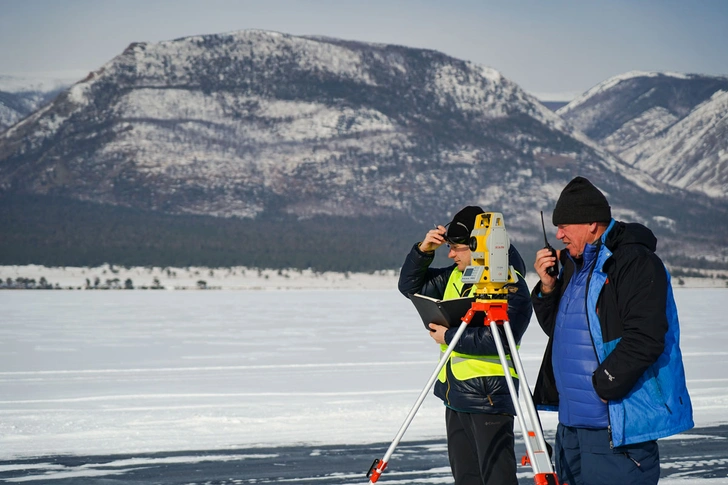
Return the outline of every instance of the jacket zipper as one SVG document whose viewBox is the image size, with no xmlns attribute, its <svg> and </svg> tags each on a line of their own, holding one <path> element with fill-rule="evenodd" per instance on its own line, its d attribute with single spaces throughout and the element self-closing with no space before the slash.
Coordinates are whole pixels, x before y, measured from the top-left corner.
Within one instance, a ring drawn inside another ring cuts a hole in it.
<svg viewBox="0 0 728 485">
<path fill-rule="evenodd" d="M 585 312 L 590 338 L 592 345 L 598 364 L 602 363 L 601 359 L 595 345 L 593 336 L 590 330 L 591 327 L 589 317 L 588 299 L 589 293 L 589 289 L 592 276 L 597 264 L 601 243 L 601 238 L 597 246 L 594 264 L 587 277 L 585 288 Z M 614 449 L 614 444 L 612 435 L 611 418 L 609 410 L 609 404 L 607 401 L 607 418 L 608 424 L 607 429 L 610 449 Z"/>
</svg>

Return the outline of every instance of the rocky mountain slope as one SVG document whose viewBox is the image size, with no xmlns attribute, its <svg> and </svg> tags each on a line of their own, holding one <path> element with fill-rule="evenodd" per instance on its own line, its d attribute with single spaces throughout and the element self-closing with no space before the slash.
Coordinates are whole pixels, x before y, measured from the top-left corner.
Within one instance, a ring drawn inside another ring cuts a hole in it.
<svg viewBox="0 0 728 485">
<path fill-rule="evenodd" d="M 577 173 L 592 178 L 609 197 L 616 217 L 646 222 L 674 244 L 666 245 L 675 257 L 715 256 L 718 241 L 704 230 L 716 213 L 728 214 L 725 204 L 669 186 L 608 152 L 494 70 L 427 50 L 258 31 L 244 31 L 228 34 L 193 37 L 155 44 L 135 44 L 35 113 L 0 135 L 0 198 L 43 197 L 171 215 L 187 215 L 257 221 L 278 217 L 301 221 L 311 218 L 370 218 L 372 231 L 385 231 L 397 240 L 397 230 L 375 221 L 396 217 L 426 226 L 444 222 L 465 203 L 505 213 L 513 241 L 535 246 L 542 240 L 538 210 L 550 211 L 562 187 Z M 689 245 L 681 243 L 680 227 L 698 234 Z M 305 241 L 289 241 L 299 251 Z"/>
<path fill-rule="evenodd" d="M 50 101 L 62 91 L 69 87 L 74 82 L 66 78 L 33 78 L 14 76 L 0 75 L 0 132 L 5 130 L 42 106 Z"/>
<path fill-rule="evenodd" d="M 727 107 L 728 77 L 658 73 L 632 72 L 612 78 L 600 84 L 556 112 L 606 149 L 618 155 L 629 164 L 652 175 L 658 180 L 676 187 L 724 199 L 728 199 L 728 111 Z"/>
</svg>

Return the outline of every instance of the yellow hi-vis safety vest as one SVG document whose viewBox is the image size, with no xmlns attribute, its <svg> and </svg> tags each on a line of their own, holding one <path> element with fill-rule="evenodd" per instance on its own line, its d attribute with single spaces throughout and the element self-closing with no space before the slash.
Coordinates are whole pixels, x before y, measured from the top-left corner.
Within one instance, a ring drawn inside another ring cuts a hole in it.
<svg viewBox="0 0 728 485">
<path fill-rule="evenodd" d="M 505 372 L 498 355 L 470 355 L 454 351 L 450 354 L 449 363 L 453 376 L 460 381 L 478 377 L 497 376 L 504 376 Z M 448 280 L 446 289 L 444 293 L 443 300 L 458 298 L 465 295 L 461 295 L 463 284 L 461 280 L 462 276 L 462 271 L 455 267 Z M 438 380 L 443 383 L 446 382 L 446 370 L 447 366 L 445 364 L 438 375 Z M 517 373 L 511 362 L 510 356 L 507 356 L 510 372 L 514 378 L 518 378 Z M 441 358 L 448 346 L 441 343 Z M 466 293 L 472 295 L 476 287 L 471 287 Z"/>
</svg>

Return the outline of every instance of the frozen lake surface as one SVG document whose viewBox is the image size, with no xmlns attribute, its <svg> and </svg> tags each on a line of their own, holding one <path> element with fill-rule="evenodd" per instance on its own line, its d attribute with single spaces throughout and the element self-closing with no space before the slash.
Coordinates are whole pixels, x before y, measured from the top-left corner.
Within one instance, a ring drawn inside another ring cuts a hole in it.
<svg viewBox="0 0 728 485">
<path fill-rule="evenodd" d="M 201 291 L 0 291 L 3 313 L 0 340 L 0 480 L 21 481 L 5 475 L 11 465 L 51 457 L 152 456 L 162 453 L 170 463 L 194 463 L 201 449 L 222 456 L 234 449 L 233 458 L 215 458 L 240 464 L 240 450 L 281 448 L 306 450 L 342 445 L 385 447 L 391 441 L 437 363 L 439 350 L 426 333 L 411 303 L 394 290 L 317 290 Z M 727 289 L 675 289 L 682 326 L 681 340 L 697 426 L 703 428 L 728 424 L 728 377 L 725 372 L 728 362 Z M 443 407 L 439 399 L 429 396 L 410 427 L 401 446 L 421 442 L 443 443 L 444 433 Z M 522 343 L 521 356 L 531 385 L 535 379 L 546 340 L 534 319 Z M 546 434 L 554 432 L 556 413 L 541 413 Z M 728 450 L 724 435 L 710 438 L 718 449 Z M 55 470 L 37 466 L 38 474 L 50 480 Z M 397 472 L 395 458 L 381 480 Z M 109 468 L 100 474 L 107 477 L 120 469 Z M 441 479 L 435 483 L 449 483 L 447 469 Z M 353 478 L 330 483 L 362 483 Z M 669 478 L 686 483 L 690 475 Z"/>
</svg>

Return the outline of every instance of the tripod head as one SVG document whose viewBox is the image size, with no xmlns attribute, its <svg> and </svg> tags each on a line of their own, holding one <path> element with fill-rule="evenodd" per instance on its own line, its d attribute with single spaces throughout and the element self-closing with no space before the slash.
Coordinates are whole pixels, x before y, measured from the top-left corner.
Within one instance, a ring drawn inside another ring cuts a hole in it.
<svg viewBox="0 0 728 485">
<path fill-rule="evenodd" d="M 509 264 L 508 253 L 510 245 L 502 214 L 497 212 L 488 212 L 477 215 L 469 242 L 471 253 L 471 265 L 464 270 L 462 279 L 463 283 L 472 283 L 475 287 L 476 300 L 483 300 L 504 299 L 508 292 L 506 285 L 516 282 L 515 270 Z"/>
</svg>

